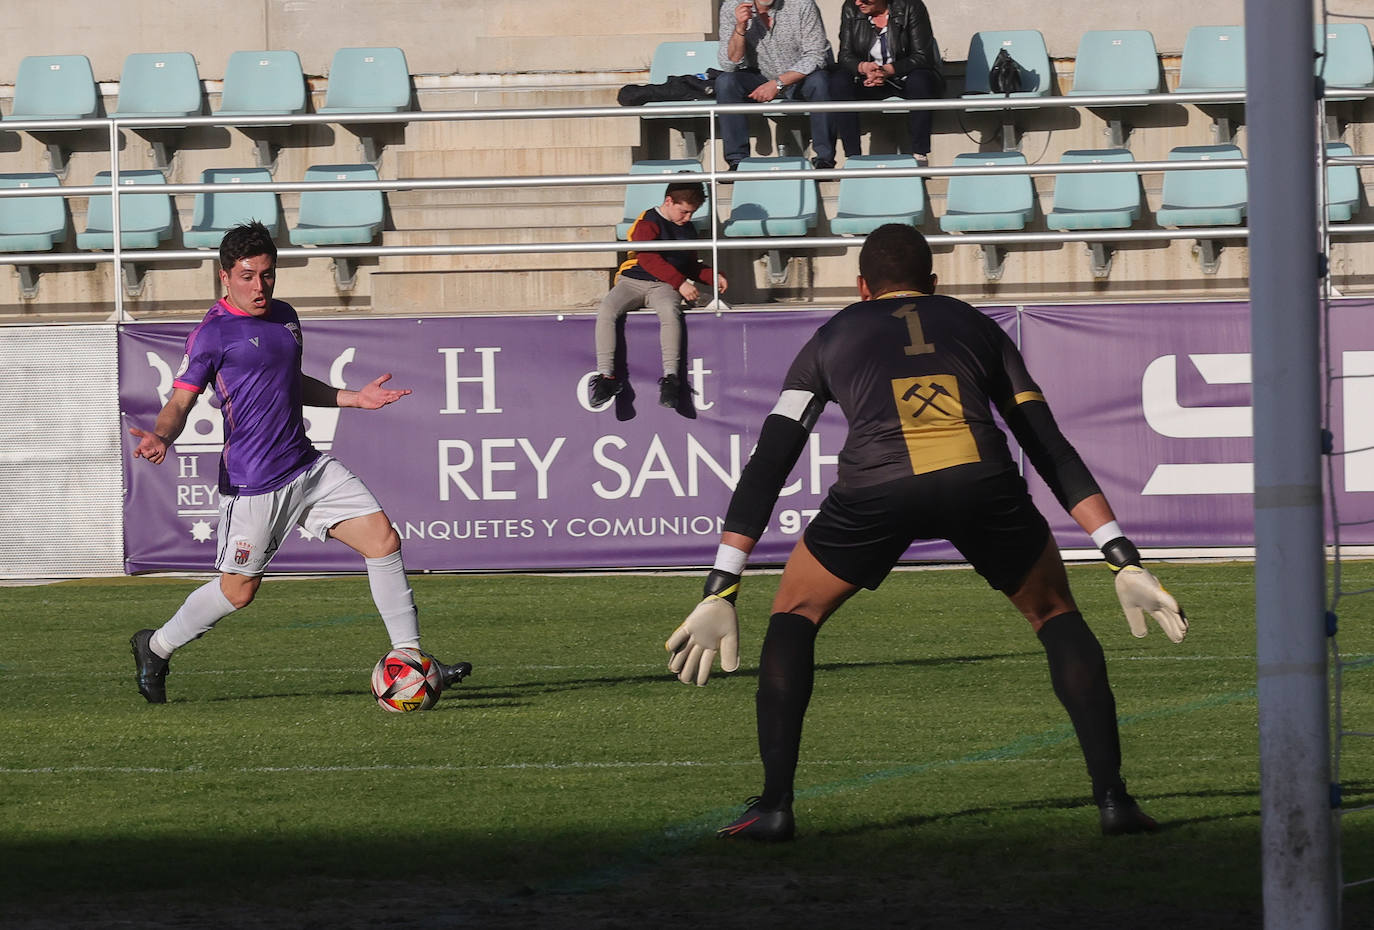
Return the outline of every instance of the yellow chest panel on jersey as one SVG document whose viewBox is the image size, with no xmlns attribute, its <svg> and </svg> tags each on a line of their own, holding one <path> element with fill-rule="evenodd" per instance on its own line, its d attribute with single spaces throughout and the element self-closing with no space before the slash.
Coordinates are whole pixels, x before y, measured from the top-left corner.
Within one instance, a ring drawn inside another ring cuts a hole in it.
<svg viewBox="0 0 1374 930">
<path fill-rule="evenodd" d="M 891 383 L 903 434 L 914 474 L 923 474 L 958 465 L 979 462 L 980 458 L 978 447 L 964 415 L 957 378 L 952 375 L 929 375 L 920 377 L 893 379 Z"/>
</svg>

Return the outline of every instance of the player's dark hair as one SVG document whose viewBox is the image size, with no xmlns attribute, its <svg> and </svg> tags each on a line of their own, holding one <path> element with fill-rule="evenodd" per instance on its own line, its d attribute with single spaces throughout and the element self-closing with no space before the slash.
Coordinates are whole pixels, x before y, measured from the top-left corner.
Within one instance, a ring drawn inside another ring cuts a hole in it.
<svg viewBox="0 0 1374 930">
<path fill-rule="evenodd" d="M 892 223 L 880 226 L 869 234 L 859 255 L 859 272 L 873 293 L 896 289 L 910 289 L 925 290 L 929 287 L 933 268 L 932 252 L 925 238 L 920 231 L 908 225 Z"/>
<path fill-rule="evenodd" d="M 238 260 L 259 255 L 267 255 L 275 265 L 277 257 L 277 248 L 268 229 L 261 221 L 253 220 L 233 227 L 226 232 L 221 242 L 219 256 L 221 267 L 226 271 L 233 267 Z"/>
<path fill-rule="evenodd" d="M 671 182 L 666 186 L 665 197 L 676 202 L 686 203 L 695 207 L 699 207 L 705 202 L 706 196 L 704 185 L 699 182 Z"/>
</svg>

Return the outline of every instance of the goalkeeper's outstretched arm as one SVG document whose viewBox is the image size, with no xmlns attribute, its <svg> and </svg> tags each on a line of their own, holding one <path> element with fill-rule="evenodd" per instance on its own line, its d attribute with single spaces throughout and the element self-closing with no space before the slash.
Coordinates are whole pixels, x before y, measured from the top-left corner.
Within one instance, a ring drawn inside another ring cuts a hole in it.
<svg viewBox="0 0 1374 930">
<path fill-rule="evenodd" d="M 734 605 L 747 559 L 766 526 L 787 477 L 800 455 L 824 402 L 808 392 L 785 390 L 763 425 L 755 450 L 746 466 L 732 496 L 713 568 L 705 582 L 702 600 L 664 644 L 670 655 L 669 668 L 683 683 L 707 684 L 715 658 L 719 654 L 722 671 L 731 672 L 739 667 L 738 617 Z"/>
</svg>

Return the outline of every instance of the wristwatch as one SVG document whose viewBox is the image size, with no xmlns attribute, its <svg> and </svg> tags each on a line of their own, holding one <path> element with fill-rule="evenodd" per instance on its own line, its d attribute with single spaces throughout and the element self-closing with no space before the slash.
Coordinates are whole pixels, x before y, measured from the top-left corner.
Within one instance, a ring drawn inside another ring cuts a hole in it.
<svg viewBox="0 0 1374 930">
<path fill-rule="evenodd" d="M 779 77 L 775 82 L 776 87 L 779 93 L 781 93 L 785 90 L 786 86 L 783 81 Z"/>
</svg>

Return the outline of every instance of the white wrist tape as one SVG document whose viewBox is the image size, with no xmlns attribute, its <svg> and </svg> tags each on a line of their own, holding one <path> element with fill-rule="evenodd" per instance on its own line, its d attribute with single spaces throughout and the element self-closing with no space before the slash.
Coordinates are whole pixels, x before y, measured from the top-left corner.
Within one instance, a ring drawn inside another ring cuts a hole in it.
<svg viewBox="0 0 1374 930">
<path fill-rule="evenodd" d="M 721 542 L 718 548 L 713 569 L 737 575 L 742 574 L 748 558 L 748 553 L 736 547 Z"/>
<path fill-rule="evenodd" d="M 1090 534 L 1094 544 L 1099 548 L 1112 540 L 1125 535 L 1117 521 L 1113 520 L 1101 526 Z"/>
</svg>

